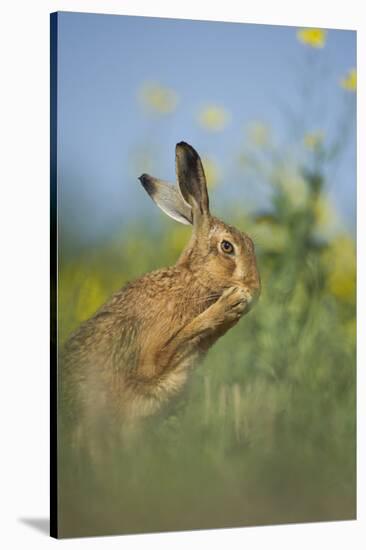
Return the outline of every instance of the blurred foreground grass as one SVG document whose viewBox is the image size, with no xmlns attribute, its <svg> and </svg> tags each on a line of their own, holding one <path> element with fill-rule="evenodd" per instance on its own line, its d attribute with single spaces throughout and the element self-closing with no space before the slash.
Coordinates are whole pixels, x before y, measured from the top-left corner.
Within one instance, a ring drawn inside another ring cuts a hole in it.
<svg viewBox="0 0 366 550">
<path fill-rule="evenodd" d="M 186 393 L 168 416 L 152 420 L 133 442 L 123 443 L 117 433 L 107 427 L 98 447 L 98 459 L 94 463 L 82 451 L 74 457 L 64 440 L 60 445 L 60 535 L 74 536 L 349 519 L 356 515 L 355 472 L 355 242 L 346 234 L 335 233 L 330 237 L 321 237 L 318 230 L 319 204 L 326 206 L 327 198 L 323 194 L 324 181 L 319 173 L 306 173 L 303 182 L 305 189 L 301 201 L 291 201 L 291 186 L 276 185 L 270 211 L 249 218 L 238 210 L 224 212 L 224 218 L 254 236 L 263 286 L 262 296 L 256 308 L 216 344 L 194 376 Z M 115 291 L 129 280 L 155 268 L 174 263 L 188 238 L 190 230 L 166 220 L 154 227 L 146 219 L 145 226 L 131 227 L 104 244 L 74 254 L 61 252 L 59 283 L 59 337 L 62 342 L 81 321 L 89 316 Z"/>
</svg>

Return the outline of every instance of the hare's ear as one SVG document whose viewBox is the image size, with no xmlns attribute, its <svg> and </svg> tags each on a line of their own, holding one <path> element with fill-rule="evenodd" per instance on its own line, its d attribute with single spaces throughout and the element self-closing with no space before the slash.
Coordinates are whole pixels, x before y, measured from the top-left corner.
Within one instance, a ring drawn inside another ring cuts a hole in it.
<svg viewBox="0 0 366 550">
<path fill-rule="evenodd" d="M 192 208 L 185 201 L 182 197 L 177 188 L 163 181 L 157 179 L 144 173 L 139 179 L 147 192 L 160 209 L 164 211 L 169 216 L 179 222 L 187 225 L 193 223 Z"/>
<path fill-rule="evenodd" d="M 179 188 L 185 201 L 191 206 L 193 214 L 193 224 L 196 225 L 209 216 L 209 201 L 206 180 L 201 160 L 198 154 L 192 146 L 184 142 L 181 142 L 176 145 L 176 171 Z"/>
</svg>

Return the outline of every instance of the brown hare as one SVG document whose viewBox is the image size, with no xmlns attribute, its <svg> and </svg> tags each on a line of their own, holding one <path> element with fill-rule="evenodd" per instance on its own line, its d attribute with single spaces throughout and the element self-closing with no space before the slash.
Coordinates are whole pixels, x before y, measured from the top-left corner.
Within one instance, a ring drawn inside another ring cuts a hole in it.
<svg viewBox="0 0 366 550">
<path fill-rule="evenodd" d="M 174 266 L 160 269 L 145 275 L 122 288 L 69 338 L 61 354 L 60 377 L 63 408 L 80 420 L 103 415 L 122 423 L 154 414 L 181 392 L 192 370 L 218 338 L 237 323 L 241 317 L 253 306 L 260 292 L 260 281 L 252 240 L 245 234 L 211 215 L 205 176 L 199 155 L 189 144 L 182 142 L 176 145 L 176 171 L 178 187 L 144 174 L 139 178 L 143 186 L 152 199 L 167 215 L 184 224 L 191 224 L 193 229 L 191 239 Z"/>
</svg>

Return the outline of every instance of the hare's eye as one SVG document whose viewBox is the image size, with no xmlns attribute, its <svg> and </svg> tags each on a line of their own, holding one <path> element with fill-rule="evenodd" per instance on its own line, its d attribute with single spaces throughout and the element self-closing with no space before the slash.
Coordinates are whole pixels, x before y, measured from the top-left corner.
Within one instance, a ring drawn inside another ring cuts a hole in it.
<svg viewBox="0 0 366 550">
<path fill-rule="evenodd" d="M 232 254 L 234 250 L 234 248 L 232 244 L 228 241 L 227 240 L 223 240 L 221 243 L 221 248 L 224 253 L 228 254 Z"/>
</svg>

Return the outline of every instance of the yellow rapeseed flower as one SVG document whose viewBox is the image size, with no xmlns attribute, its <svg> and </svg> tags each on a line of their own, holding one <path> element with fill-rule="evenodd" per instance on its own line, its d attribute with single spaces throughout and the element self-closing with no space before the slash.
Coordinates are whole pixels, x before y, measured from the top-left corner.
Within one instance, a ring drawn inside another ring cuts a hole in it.
<svg viewBox="0 0 366 550">
<path fill-rule="evenodd" d="M 75 305 L 75 315 L 79 322 L 80 322 L 90 317 L 105 300 L 108 295 L 100 280 L 96 274 L 89 274 L 84 278 L 82 283 L 79 288 L 77 299 Z"/>
<path fill-rule="evenodd" d="M 201 126 L 207 130 L 212 131 L 221 131 L 226 127 L 230 120 L 230 115 L 228 111 L 222 107 L 217 105 L 211 104 L 203 108 L 200 112 L 198 116 L 198 120 Z"/>
<path fill-rule="evenodd" d="M 156 114 L 170 114 L 176 109 L 178 102 L 178 95 L 174 90 L 163 86 L 156 82 L 145 82 L 142 86 L 139 92 L 139 98 L 144 107 Z"/>
<path fill-rule="evenodd" d="M 357 74 L 356 69 L 352 68 L 353 69 L 350 69 L 346 76 L 342 79 L 340 83 L 343 88 L 348 91 L 356 91 L 357 85 Z"/>
<path fill-rule="evenodd" d="M 326 31 L 322 29 L 312 28 L 306 28 L 297 30 L 297 37 L 299 41 L 306 45 L 310 46 L 314 48 L 320 48 L 324 47 L 326 39 Z"/>
<path fill-rule="evenodd" d="M 304 137 L 304 144 L 306 148 L 312 151 L 318 150 L 321 146 L 323 144 L 324 138 L 324 132 L 319 130 L 310 133 L 306 133 Z"/>
<path fill-rule="evenodd" d="M 318 196 L 314 205 L 314 210 L 315 222 L 317 229 L 321 231 L 334 226 L 338 223 L 338 215 L 336 209 L 329 196 L 321 195 Z"/>
<path fill-rule="evenodd" d="M 247 134 L 250 142 L 255 145 L 259 147 L 264 147 L 268 145 L 270 140 L 270 132 L 268 127 L 264 123 L 255 121 L 250 124 L 247 130 Z"/>
<path fill-rule="evenodd" d="M 325 261 L 329 268 L 328 283 L 328 287 L 331 293 L 341 300 L 351 303 L 355 301 L 356 283 L 356 259 L 355 244 L 353 240 L 345 234 L 337 237 L 331 244 L 330 248 L 325 255 Z"/>
<path fill-rule="evenodd" d="M 270 180 L 286 197 L 292 208 L 296 209 L 301 208 L 306 204 L 308 197 L 308 186 L 304 178 L 299 171 L 296 166 L 293 165 L 289 164 L 276 166 L 270 173 Z"/>
<path fill-rule="evenodd" d="M 286 194 L 288 200 L 293 208 L 302 208 L 305 204 L 308 197 L 308 189 L 305 181 L 301 176 L 295 172 L 291 173 L 291 172 L 281 180 L 281 187 L 282 191 Z"/>
</svg>

